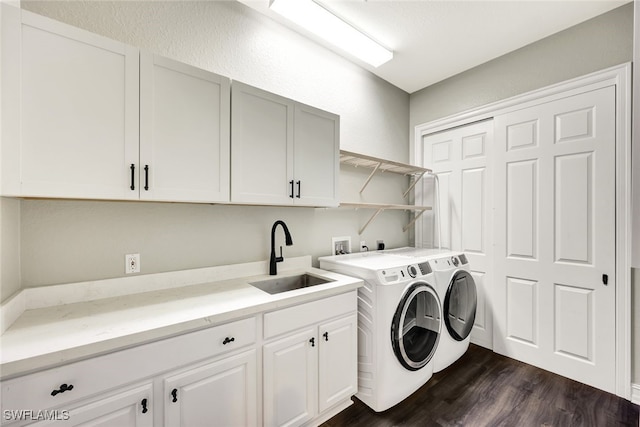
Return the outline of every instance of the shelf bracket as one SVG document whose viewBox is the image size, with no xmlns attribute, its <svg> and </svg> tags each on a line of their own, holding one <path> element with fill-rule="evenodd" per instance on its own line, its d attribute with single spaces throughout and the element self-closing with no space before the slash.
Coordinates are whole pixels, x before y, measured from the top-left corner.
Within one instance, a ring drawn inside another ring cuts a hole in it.
<svg viewBox="0 0 640 427">
<path fill-rule="evenodd" d="M 419 180 L 421 180 L 424 175 L 425 175 L 426 171 L 424 172 L 423 172 L 418 176 L 414 176 L 413 182 L 411 184 L 408 188 L 403 194 L 403 198 L 406 198 L 410 191 L 415 187 Z"/>
<path fill-rule="evenodd" d="M 371 180 L 372 178 L 380 167 L 382 163 L 380 162 L 379 161 L 367 179 L 364 183 L 361 189 L 360 188 L 360 193 L 362 193 L 365 189 Z"/>
<path fill-rule="evenodd" d="M 376 211 L 366 223 L 361 227 L 359 231 L 359 235 L 361 235 L 368 226 L 384 209 L 385 208 L 380 208 L 376 210 Z"/>
<path fill-rule="evenodd" d="M 421 212 L 416 213 L 412 221 L 410 221 L 407 225 L 403 227 L 403 232 L 406 232 L 422 215 L 425 211 L 426 210 L 419 211 Z"/>
</svg>

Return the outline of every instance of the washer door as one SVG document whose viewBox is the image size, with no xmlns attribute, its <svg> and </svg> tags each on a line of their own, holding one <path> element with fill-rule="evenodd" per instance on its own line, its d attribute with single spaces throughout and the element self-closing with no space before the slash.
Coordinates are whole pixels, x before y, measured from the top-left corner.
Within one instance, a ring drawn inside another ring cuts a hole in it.
<svg viewBox="0 0 640 427">
<path fill-rule="evenodd" d="M 393 318 L 391 329 L 391 340 L 394 352 L 400 363 L 408 370 L 418 370 L 427 364 L 434 355 L 439 340 L 441 329 L 441 310 L 438 298 L 433 288 L 424 282 L 419 282 L 410 286 L 402 298 Z"/>
<path fill-rule="evenodd" d="M 458 270 L 453 276 L 449 284 L 446 294 L 443 306 L 445 322 L 448 331 L 452 338 L 458 341 L 462 341 L 469 336 L 473 327 L 475 319 L 477 304 L 477 294 L 475 282 L 470 273 L 464 270 Z"/>
</svg>

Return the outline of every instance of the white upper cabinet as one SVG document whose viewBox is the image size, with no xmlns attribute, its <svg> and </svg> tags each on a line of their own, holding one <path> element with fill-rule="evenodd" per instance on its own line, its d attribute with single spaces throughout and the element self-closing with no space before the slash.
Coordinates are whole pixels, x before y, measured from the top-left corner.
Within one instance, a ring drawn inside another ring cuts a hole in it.
<svg viewBox="0 0 640 427">
<path fill-rule="evenodd" d="M 338 206 L 339 146 L 339 116 L 309 106 L 296 103 L 294 111 L 294 171 L 296 204 L 310 206 Z"/>
<path fill-rule="evenodd" d="M 113 199 L 138 198 L 130 189 L 130 165 L 138 162 L 138 74 L 139 70 L 138 49 L 10 6 L 3 6 L 2 15 L 2 194 L 20 196 Z M 135 175 L 133 185 L 137 186 Z"/>
<path fill-rule="evenodd" d="M 339 171 L 339 116 L 304 105 L 291 100 L 235 81 L 232 86 L 231 202 L 257 204 L 315 206 L 338 206 L 338 196 L 337 179 Z"/>
<path fill-rule="evenodd" d="M 150 53 L 140 53 L 140 200 L 207 202 L 229 202 L 229 170 L 230 82 L 228 78 Z"/>
<path fill-rule="evenodd" d="M 232 135 L 231 152 L 231 202 L 284 205 L 293 203 L 291 196 L 293 185 L 292 181 L 293 171 L 293 102 L 277 95 L 234 81 L 232 87 L 231 131 Z"/>
<path fill-rule="evenodd" d="M 229 202 L 230 134 L 230 79 L 175 61 L 146 53 L 140 54 L 138 49 L 14 7 L 3 5 L 2 10 L 2 181 L 1 194 L 7 196 L 194 202 Z"/>
</svg>

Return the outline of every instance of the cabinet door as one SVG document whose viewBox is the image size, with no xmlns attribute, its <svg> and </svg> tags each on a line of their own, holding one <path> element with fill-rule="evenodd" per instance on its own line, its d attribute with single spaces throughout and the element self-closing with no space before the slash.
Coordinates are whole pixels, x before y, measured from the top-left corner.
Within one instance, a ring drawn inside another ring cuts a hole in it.
<svg viewBox="0 0 640 427">
<path fill-rule="evenodd" d="M 152 384 L 148 383 L 142 386 L 134 388 L 108 396 L 99 398 L 90 403 L 68 410 L 64 409 L 44 411 L 40 414 L 34 413 L 45 420 L 29 425 L 36 426 L 43 426 L 53 424 L 57 424 L 62 420 L 65 425 L 76 426 L 109 427 L 113 426 L 124 427 L 153 427 L 153 411 L 151 406 Z"/>
<path fill-rule="evenodd" d="M 293 203 L 293 101 L 234 81 L 232 86 L 231 145 L 231 202 L 287 205 Z"/>
<path fill-rule="evenodd" d="M 3 48 L 2 52 L 3 74 L 5 64 L 13 64 L 3 77 L 3 98 L 7 89 L 7 105 L 3 106 L 3 139 L 2 143 L 3 195 L 107 199 L 126 199 L 137 198 L 137 177 L 131 178 L 130 167 L 137 164 L 138 152 L 138 96 L 139 62 L 138 49 L 25 11 L 16 11 L 8 6 L 2 11 L 11 10 L 3 20 Z"/>
<path fill-rule="evenodd" d="M 300 205 L 313 206 L 338 206 L 339 146 L 339 116 L 301 104 L 296 104 L 294 122 L 294 168 L 295 190 L 295 203 Z"/>
<path fill-rule="evenodd" d="M 242 353 L 168 377 L 164 381 L 165 405 L 165 426 L 253 426 L 257 424 L 257 391 L 256 350 L 252 349 Z"/>
<path fill-rule="evenodd" d="M 275 426 L 298 426 L 311 419 L 317 412 L 316 406 L 317 398 L 317 356 L 318 340 L 316 336 L 316 328 L 312 327 L 282 339 L 266 344 L 263 348 L 264 425 L 268 427 Z"/>
<path fill-rule="evenodd" d="M 230 79 L 188 65 L 148 53 L 142 53 L 140 63 L 140 198 L 146 200 L 201 202 L 225 202 L 229 201 L 230 123 Z"/>
<path fill-rule="evenodd" d="M 355 314 L 351 316 L 320 325 L 319 330 L 320 335 L 319 358 L 319 413 L 355 394 L 357 390 L 357 318 Z"/>
</svg>

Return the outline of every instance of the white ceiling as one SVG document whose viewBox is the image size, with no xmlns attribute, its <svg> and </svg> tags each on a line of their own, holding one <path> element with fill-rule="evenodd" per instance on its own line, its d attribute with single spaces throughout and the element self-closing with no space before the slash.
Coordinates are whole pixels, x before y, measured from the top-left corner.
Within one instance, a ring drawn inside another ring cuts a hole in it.
<svg viewBox="0 0 640 427">
<path fill-rule="evenodd" d="M 238 0 L 285 25 L 314 39 L 396 86 L 411 93 L 536 41 L 625 4 L 632 0 L 601 0 L 597 1 L 577 0 L 501 0 L 497 1 L 471 0 L 318 0 L 326 7 L 394 52 L 394 58 L 376 69 L 328 45 L 268 9 L 269 0 Z"/>
</svg>

